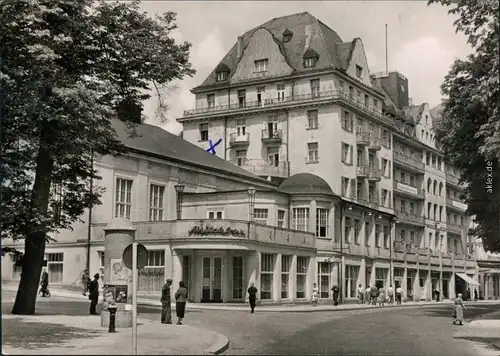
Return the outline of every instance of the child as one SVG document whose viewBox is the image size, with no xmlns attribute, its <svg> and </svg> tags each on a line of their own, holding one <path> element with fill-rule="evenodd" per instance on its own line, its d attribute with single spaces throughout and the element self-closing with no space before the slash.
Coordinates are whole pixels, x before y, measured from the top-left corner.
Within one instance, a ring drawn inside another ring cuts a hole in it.
<svg viewBox="0 0 500 356">
<path fill-rule="evenodd" d="M 318 291 L 317 283 L 313 283 L 312 300 L 312 306 L 315 307 L 317 306 L 319 290 Z"/>
</svg>

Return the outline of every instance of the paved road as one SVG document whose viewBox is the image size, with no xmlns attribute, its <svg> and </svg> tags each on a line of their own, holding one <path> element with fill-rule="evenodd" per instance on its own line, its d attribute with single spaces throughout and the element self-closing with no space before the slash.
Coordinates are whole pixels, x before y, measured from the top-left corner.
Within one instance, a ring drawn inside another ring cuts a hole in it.
<svg viewBox="0 0 500 356">
<path fill-rule="evenodd" d="M 284 313 L 263 312 L 252 314 L 247 312 L 210 310 L 190 311 L 186 313 L 185 324 L 207 328 L 226 335 L 230 340 L 230 347 L 227 353 L 232 355 L 253 354 L 287 354 L 294 355 L 317 354 L 344 355 L 443 355 L 466 356 L 479 355 L 469 341 L 453 339 L 453 335 L 459 327 L 451 325 L 451 305 L 435 305 L 427 307 L 325 312 L 303 313 L 288 312 Z M 37 304 L 37 314 L 55 314 L 88 315 L 88 305 L 85 301 L 67 300 L 60 298 L 41 299 Z M 498 305 L 477 305 L 470 304 L 465 318 L 478 318 L 482 315 L 498 310 Z M 148 319 L 160 319 L 159 308 L 140 306 L 138 310 L 139 316 Z M 13 293 L 3 292 L 2 312 L 9 313 L 12 306 L 11 300 Z"/>
</svg>

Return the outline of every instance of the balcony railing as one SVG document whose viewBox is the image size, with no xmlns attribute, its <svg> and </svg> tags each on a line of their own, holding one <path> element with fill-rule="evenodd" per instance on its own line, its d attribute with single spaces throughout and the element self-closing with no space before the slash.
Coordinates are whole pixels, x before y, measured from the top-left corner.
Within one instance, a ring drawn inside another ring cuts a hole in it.
<svg viewBox="0 0 500 356">
<path fill-rule="evenodd" d="M 271 131 L 267 129 L 263 129 L 265 130 L 262 130 L 262 137 L 261 135 L 262 142 L 281 142 L 282 138 L 282 130 L 280 129 L 273 130 Z"/>
<path fill-rule="evenodd" d="M 379 181 L 381 180 L 382 172 L 380 169 L 375 168 L 371 168 L 369 174 L 370 172 L 369 179 L 371 181 Z"/>
<path fill-rule="evenodd" d="M 249 145 L 250 135 L 249 133 L 241 134 L 235 133 L 231 133 L 230 136 L 230 144 L 231 146 L 244 145 Z"/>
<path fill-rule="evenodd" d="M 356 132 L 356 141 L 358 145 L 363 146 L 368 146 L 370 143 L 370 134 L 366 132 Z"/>
<path fill-rule="evenodd" d="M 423 226 L 425 226 L 425 218 L 422 216 L 418 216 L 418 215 L 400 211 L 396 211 L 396 215 L 398 219 L 402 222 L 404 222 L 416 224 Z"/>
<path fill-rule="evenodd" d="M 298 94 L 279 99 L 268 99 L 264 101 L 246 101 L 242 103 L 238 102 L 233 102 L 228 105 L 222 105 L 210 107 L 203 107 L 184 111 L 184 117 L 188 117 L 205 114 L 218 114 L 243 111 L 251 109 L 260 109 L 277 108 L 289 105 L 328 100 L 340 100 L 354 106 L 359 109 L 368 114 L 376 117 L 381 121 L 390 125 L 394 124 L 392 119 L 384 115 L 381 110 L 370 105 L 366 105 L 363 101 L 358 98 L 338 90 L 329 90 L 327 91 L 316 91 L 303 94 Z"/>
<path fill-rule="evenodd" d="M 408 194 L 412 196 L 421 198 L 425 198 L 425 194 L 423 189 L 418 189 L 420 188 L 413 187 L 405 183 L 401 182 L 395 180 L 393 183 L 393 189 L 401 193 Z"/>
<path fill-rule="evenodd" d="M 456 210 L 463 211 L 464 213 L 467 209 L 467 205 L 463 203 L 450 198 L 446 198 L 447 207 L 453 208 Z"/>
<path fill-rule="evenodd" d="M 446 181 L 458 187 L 459 185 L 459 177 L 456 175 L 452 173 L 448 172 L 445 173 Z"/>
<path fill-rule="evenodd" d="M 366 165 L 362 164 L 358 166 L 357 167 L 357 176 L 360 177 L 365 178 L 369 176 L 369 167 Z"/>
<path fill-rule="evenodd" d="M 413 158 L 407 156 L 401 153 L 394 151 L 394 161 L 403 165 L 406 167 L 409 167 L 417 170 L 423 172 L 425 171 L 425 164 Z"/>
<path fill-rule="evenodd" d="M 374 137 L 372 134 L 370 137 L 370 144 L 368 148 L 369 150 L 373 150 L 378 151 L 376 150 L 381 150 L 381 139 L 378 137 Z"/>
<path fill-rule="evenodd" d="M 233 164 L 237 165 L 246 170 L 256 175 L 261 176 L 267 176 L 283 178 L 288 178 L 288 167 L 287 162 L 276 162 L 267 160 L 251 159 L 244 159 L 237 161 L 232 161 Z"/>
<path fill-rule="evenodd" d="M 447 230 L 458 234 L 461 234 L 464 229 L 461 226 L 449 223 L 447 223 Z"/>
</svg>

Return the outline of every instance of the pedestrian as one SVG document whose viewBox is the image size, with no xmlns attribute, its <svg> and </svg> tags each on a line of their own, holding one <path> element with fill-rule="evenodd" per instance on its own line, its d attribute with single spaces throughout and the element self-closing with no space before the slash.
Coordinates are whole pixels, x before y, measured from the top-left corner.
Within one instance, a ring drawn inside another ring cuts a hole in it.
<svg viewBox="0 0 500 356">
<path fill-rule="evenodd" d="M 471 297 L 471 293 L 469 287 L 466 292 L 465 299 L 465 301 L 470 301 Z"/>
<path fill-rule="evenodd" d="M 364 294 L 365 290 L 362 286 L 362 284 L 360 284 L 359 283 L 357 292 L 358 294 L 358 304 L 363 304 L 364 302 Z"/>
<path fill-rule="evenodd" d="M 99 294 L 99 281 L 98 283 L 99 277 L 99 273 L 94 274 L 94 280 L 92 280 L 89 284 L 89 300 L 91 301 L 90 306 L 90 315 L 98 315 L 100 314 L 96 312 L 96 307 L 98 302 Z"/>
<path fill-rule="evenodd" d="M 365 302 L 366 304 L 370 304 L 370 298 L 371 292 L 370 294 L 371 289 L 369 285 L 368 285 L 365 291 Z"/>
<path fill-rule="evenodd" d="M 478 294 L 477 289 L 474 289 L 474 301 L 477 301 L 478 299 Z"/>
<path fill-rule="evenodd" d="M 383 287 L 381 286 L 378 291 L 378 296 L 379 306 L 385 306 L 385 291 Z"/>
<path fill-rule="evenodd" d="M 391 284 L 387 290 L 387 293 L 389 301 L 389 305 L 394 305 L 394 290 Z"/>
<path fill-rule="evenodd" d="M 81 279 L 83 289 L 82 294 L 85 295 L 86 295 L 87 291 L 88 291 L 90 279 L 89 272 L 87 269 L 85 269 Z"/>
<path fill-rule="evenodd" d="M 435 292 L 436 300 L 436 302 L 439 302 L 440 300 L 440 292 L 436 286 Z"/>
<path fill-rule="evenodd" d="M 460 292 L 454 302 L 454 308 L 452 316 L 454 317 L 453 325 L 454 324 L 455 326 L 457 322 L 460 324 L 457 324 L 463 326 L 464 314 L 464 310 L 467 310 L 463 302 L 462 295 Z"/>
<path fill-rule="evenodd" d="M 172 284 L 172 279 L 167 279 L 166 282 L 162 288 L 161 301 L 162 304 L 161 323 L 166 324 L 172 324 L 171 305 L 171 295 L 170 288 Z"/>
<path fill-rule="evenodd" d="M 312 298 L 312 306 L 315 307 L 317 306 L 318 301 L 318 297 L 319 291 L 317 285 L 317 283 L 313 283 Z"/>
<path fill-rule="evenodd" d="M 402 303 L 402 290 L 401 286 L 398 286 L 396 289 L 396 300 L 398 305 L 401 305 Z"/>
<path fill-rule="evenodd" d="M 177 319 L 178 317 L 177 325 L 182 325 L 182 321 L 184 317 L 187 300 L 187 290 L 183 281 L 179 281 L 179 287 L 175 294 L 176 304 L 176 309 Z"/>
<path fill-rule="evenodd" d="M 372 305 L 376 305 L 377 298 L 378 294 L 378 290 L 376 286 L 374 285 L 373 285 L 370 290 L 370 297 Z"/>
<path fill-rule="evenodd" d="M 42 297 L 50 297 L 50 292 L 48 289 L 49 282 L 49 278 L 48 273 L 45 267 L 44 267 L 42 271 L 41 281 L 40 285 L 41 285 L 40 293 L 42 294 Z"/>
<path fill-rule="evenodd" d="M 338 304 L 338 300 L 340 292 L 340 291 L 339 287 L 335 285 L 332 289 L 333 293 L 333 302 L 334 306 L 337 306 Z"/>
<path fill-rule="evenodd" d="M 249 295 L 249 302 L 251 309 L 251 313 L 254 313 L 254 310 L 256 305 L 256 301 L 258 289 L 255 287 L 253 281 L 252 283 L 251 281 L 250 286 L 247 291 Z"/>
</svg>

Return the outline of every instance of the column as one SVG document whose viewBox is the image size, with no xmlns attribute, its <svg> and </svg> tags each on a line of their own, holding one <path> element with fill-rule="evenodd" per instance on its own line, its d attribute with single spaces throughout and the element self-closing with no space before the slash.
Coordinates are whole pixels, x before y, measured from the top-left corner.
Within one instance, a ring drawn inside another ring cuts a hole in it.
<svg viewBox="0 0 500 356">
<path fill-rule="evenodd" d="M 175 302 L 175 293 L 179 285 L 179 282 L 182 281 L 183 276 L 182 265 L 182 255 L 178 255 L 176 250 L 172 250 L 172 279 L 173 281 L 171 289 L 171 300 Z"/>
<path fill-rule="evenodd" d="M 389 269 L 389 277 L 390 275 L 389 281 L 389 285 L 392 285 L 394 289 L 394 279 L 395 281 L 394 272 L 394 243 L 396 234 L 395 229 L 396 231 L 396 225 L 394 221 L 393 221 L 391 225 L 391 231 L 389 247 L 391 252 L 390 264 Z"/>
<path fill-rule="evenodd" d="M 296 285 L 297 277 L 296 279 L 297 259 L 297 255 L 293 254 L 295 255 L 292 255 L 292 259 L 290 268 L 289 279 L 289 285 L 290 301 L 295 302 L 297 298 L 296 297 Z"/>
<path fill-rule="evenodd" d="M 450 287 L 449 294 L 450 299 L 454 299 L 456 298 L 455 281 L 455 266 L 454 259 L 452 256 L 452 271 L 449 286 Z"/>
<path fill-rule="evenodd" d="M 340 304 L 342 304 L 344 303 L 345 295 L 345 291 L 347 290 L 347 286 L 345 285 L 346 269 L 345 262 L 345 258 L 343 254 L 342 253 L 341 262 L 341 266 L 340 264 L 341 272 L 341 279 L 340 281 L 341 285 L 340 292 L 341 294 L 339 298 Z"/>
<path fill-rule="evenodd" d="M 308 225 L 309 223 L 308 230 L 311 234 L 312 233 L 316 234 L 316 213 L 317 215 L 316 206 L 316 202 L 317 201 L 313 200 L 310 202 L 309 209 L 309 220 Z"/>
<path fill-rule="evenodd" d="M 306 282 L 306 297 L 309 301 L 312 297 L 312 293 L 313 283 L 317 282 L 315 276 L 316 266 L 317 264 L 314 256 L 309 256 L 308 259 L 308 264 Z"/>
<path fill-rule="evenodd" d="M 337 240 L 339 235 L 338 235 L 335 222 L 336 216 L 335 212 L 336 212 L 335 206 L 333 203 L 332 206 L 329 211 L 328 222 L 328 235 L 333 241 L 337 235 Z"/>
<path fill-rule="evenodd" d="M 283 254 L 279 253 L 275 255 L 276 260 L 275 263 L 273 277 L 273 298 L 276 303 L 279 304 L 281 303 L 281 279 L 282 259 L 282 255 Z"/>
<path fill-rule="evenodd" d="M 232 269 L 233 271 L 232 262 L 232 257 L 231 253 L 228 249 L 224 254 L 222 264 L 222 282 L 223 294 L 222 299 L 223 297 L 223 303 L 227 303 L 228 301 L 232 300 L 232 292 L 231 288 L 232 284 L 231 282 L 232 278 Z"/>
<path fill-rule="evenodd" d="M 366 283 L 366 261 L 365 257 L 362 257 L 361 260 L 359 272 L 358 280 L 356 285 L 362 284 L 362 287 L 363 285 L 365 289 L 369 286 L 365 285 Z"/>
<path fill-rule="evenodd" d="M 402 295 L 402 300 L 406 300 L 408 298 L 407 289 L 407 278 L 408 272 L 407 268 L 406 261 L 405 262 L 404 269 L 403 278 L 401 282 L 401 287 L 403 292 Z"/>
</svg>

